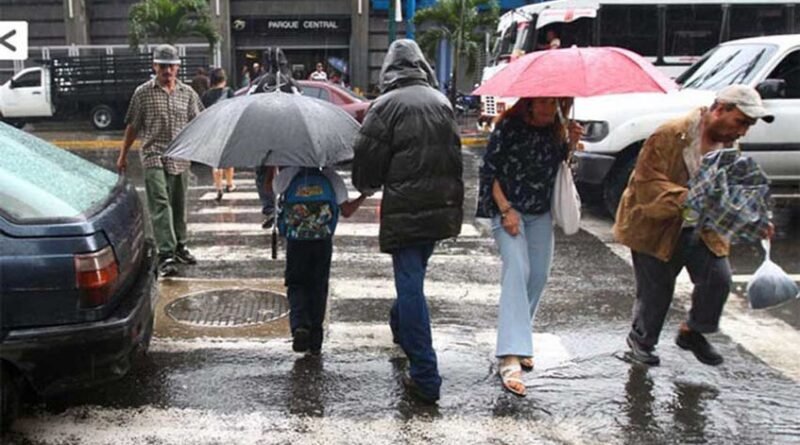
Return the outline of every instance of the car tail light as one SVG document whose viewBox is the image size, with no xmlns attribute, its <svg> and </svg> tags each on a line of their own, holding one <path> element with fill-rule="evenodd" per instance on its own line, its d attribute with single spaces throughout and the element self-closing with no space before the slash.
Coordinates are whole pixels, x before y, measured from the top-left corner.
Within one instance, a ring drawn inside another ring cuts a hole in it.
<svg viewBox="0 0 800 445">
<path fill-rule="evenodd" d="M 107 303 L 113 293 L 118 276 L 118 264 L 110 245 L 96 252 L 76 255 L 74 259 L 76 278 L 76 285 L 80 293 L 80 307 L 84 308 L 95 307 Z"/>
</svg>

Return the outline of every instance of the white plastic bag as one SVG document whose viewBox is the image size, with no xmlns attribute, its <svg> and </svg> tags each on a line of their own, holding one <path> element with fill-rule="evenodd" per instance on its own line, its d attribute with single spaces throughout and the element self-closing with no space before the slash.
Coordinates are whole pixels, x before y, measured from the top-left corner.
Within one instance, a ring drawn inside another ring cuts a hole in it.
<svg viewBox="0 0 800 445">
<path fill-rule="evenodd" d="M 800 291 L 797 285 L 786 273 L 782 268 L 770 260 L 770 240 L 762 240 L 761 242 L 765 252 L 765 260 L 755 273 L 753 277 L 747 286 L 746 290 L 749 300 L 751 309 L 760 309 L 775 306 L 791 299 L 800 297 Z"/>
<path fill-rule="evenodd" d="M 563 161 L 559 167 L 556 178 L 551 203 L 551 211 L 554 224 L 562 228 L 566 235 L 571 235 L 577 233 L 580 227 L 580 221 L 581 203 L 579 195 L 574 183 L 571 170 L 566 161 Z"/>
</svg>

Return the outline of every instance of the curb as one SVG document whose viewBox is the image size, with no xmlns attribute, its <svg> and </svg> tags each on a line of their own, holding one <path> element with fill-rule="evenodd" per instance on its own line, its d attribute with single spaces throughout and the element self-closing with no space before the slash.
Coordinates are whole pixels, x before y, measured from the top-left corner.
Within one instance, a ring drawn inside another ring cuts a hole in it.
<svg viewBox="0 0 800 445">
<path fill-rule="evenodd" d="M 64 149 L 79 150 L 118 149 L 122 146 L 123 140 L 49 140 L 50 143 Z M 480 136 L 461 136 L 461 144 L 463 148 L 469 148 L 484 147 L 488 140 L 488 137 Z M 131 149 L 136 150 L 141 146 L 138 141 Z"/>
</svg>

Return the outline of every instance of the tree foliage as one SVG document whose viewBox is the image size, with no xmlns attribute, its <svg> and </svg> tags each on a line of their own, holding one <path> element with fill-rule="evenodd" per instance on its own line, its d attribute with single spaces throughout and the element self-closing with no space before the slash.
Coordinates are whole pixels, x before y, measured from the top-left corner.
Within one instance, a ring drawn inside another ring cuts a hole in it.
<svg viewBox="0 0 800 445">
<path fill-rule="evenodd" d="M 466 72 L 472 74 L 478 65 L 481 49 L 484 44 L 486 31 L 492 32 L 496 29 L 499 13 L 499 7 L 496 0 L 438 0 L 433 6 L 417 11 L 414 21 L 421 29 L 417 36 L 418 43 L 429 59 L 435 59 L 440 40 L 446 40 L 456 48 L 455 55 L 454 74 L 458 68 L 458 63 L 462 58 L 467 61 Z"/>
<path fill-rule="evenodd" d="M 219 41 L 220 37 L 213 24 L 210 10 L 206 0 L 143 0 L 131 6 L 129 13 L 129 43 L 133 48 L 141 44 L 156 43 L 164 43 L 175 44 L 180 38 L 194 36 L 204 37 L 212 47 Z"/>
</svg>

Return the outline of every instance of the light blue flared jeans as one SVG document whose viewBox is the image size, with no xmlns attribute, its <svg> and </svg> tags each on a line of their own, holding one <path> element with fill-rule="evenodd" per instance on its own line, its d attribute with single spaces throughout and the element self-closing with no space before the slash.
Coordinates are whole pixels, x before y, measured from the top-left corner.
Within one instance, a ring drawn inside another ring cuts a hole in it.
<svg viewBox="0 0 800 445">
<path fill-rule="evenodd" d="M 554 247 L 554 231 L 550 212 L 544 214 L 536 215 L 521 214 L 521 231 L 515 236 L 511 236 L 502 226 L 500 216 L 491 219 L 493 235 L 500 251 L 502 262 L 501 292 L 499 306 L 496 353 L 497 357 L 512 355 L 523 357 L 533 357 L 532 325 L 542 293 L 546 284 L 550 271 Z"/>
</svg>

